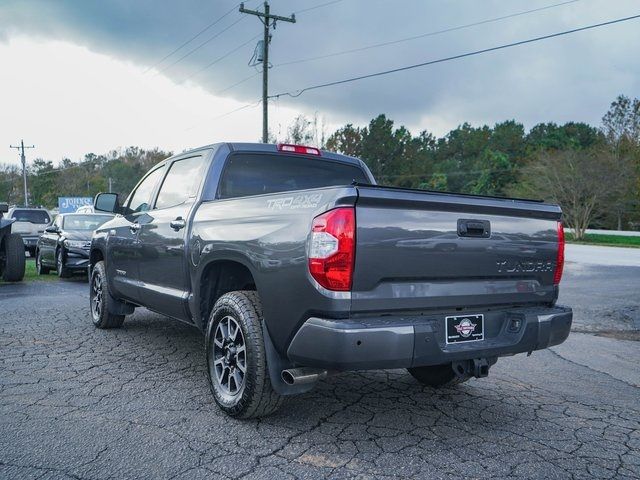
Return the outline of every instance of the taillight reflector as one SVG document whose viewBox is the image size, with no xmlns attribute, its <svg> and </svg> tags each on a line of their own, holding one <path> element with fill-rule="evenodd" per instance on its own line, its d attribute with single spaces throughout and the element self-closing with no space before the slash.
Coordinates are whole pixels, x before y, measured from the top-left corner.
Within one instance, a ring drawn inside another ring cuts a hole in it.
<svg viewBox="0 0 640 480">
<path fill-rule="evenodd" d="M 309 270 L 312 277 L 324 288 L 335 291 L 347 291 L 351 290 L 355 256 L 355 212 L 353 207 L 340 207 L 320 215 L 313 220 L 311 232 L 308 240 L 307 253 Z"/>
<path fill-rule="evenodd" d="M 302 154 L 321 156 L 321 152 L 318 148 L 299 145 L 287 144 L 281 143 L 277 145 L 278 152 L 279 151 Z"/>
<path fill-rule="evenodd" d="M 554 285 L 559 285 L 563 274 L 564 258 L 565 242 L 564 229 L 561 221 L 557 223 L 558 247 L 556 261 L 556 265 L 554 273 Z"/>
</svg>

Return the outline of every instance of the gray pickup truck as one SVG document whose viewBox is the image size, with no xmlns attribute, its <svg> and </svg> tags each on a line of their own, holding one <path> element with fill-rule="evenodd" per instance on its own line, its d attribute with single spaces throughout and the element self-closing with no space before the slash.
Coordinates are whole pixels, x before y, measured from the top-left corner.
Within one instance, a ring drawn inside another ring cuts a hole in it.
<svg viewBox="0 0 640 480">
<path fill-rule="evenodd" d="M 118 214 L 94 233 L 90 253 L 90 304 L 92 320 L 97 328 L 118 328 L 137 305 L 197 326 L 205 335 L 205 352 L 211 389 L 218 405 L 229 415 L 246 418 L 267 415 L 280 407 L 284 396 L 308 391 L 323 377 L 339 371 L 406 368 L 419 382 L 434 387 L 462 382 L 472 377 L 485 377 L 497 358 L 546 348 L 566 340 L 572 323 L 572 309 L 556 304 L 563 266 L 564 244 L 560 207 L 535 201 L 381 187 L 361 160 L 309 147 L 290 145 L 222 143 L 190 151 L 165 160 L 150 170 L 121 205 L 116 194 L 97 194 L 94 209 Z"/>
</svg>

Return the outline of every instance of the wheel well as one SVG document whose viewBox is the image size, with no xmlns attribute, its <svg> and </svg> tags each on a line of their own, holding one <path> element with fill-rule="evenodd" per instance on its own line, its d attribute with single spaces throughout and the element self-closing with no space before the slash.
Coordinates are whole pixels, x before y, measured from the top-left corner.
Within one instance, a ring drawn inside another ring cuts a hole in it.
<svg viewBox="0 0 640 480">
<path fill-rule="evenodd" d="M 90 263 L 91 269 L 98 262 L 104 260 L 104 257 L 102 253 L 99 249 L 95 249 L 90 252 Z"/>
<path fill-rule="evenodd" d="M 242 290 L 257 290 L 254 278 L 249 269 L 241 263 L 233 261 L 218 261 L 210 264 L 205 268 L 200 279 L 200 308 L 203 324 L 208 320 L 208 316 L 212 309 L 215 303 L 222 295 L 231 291 Z"/>
</svg>

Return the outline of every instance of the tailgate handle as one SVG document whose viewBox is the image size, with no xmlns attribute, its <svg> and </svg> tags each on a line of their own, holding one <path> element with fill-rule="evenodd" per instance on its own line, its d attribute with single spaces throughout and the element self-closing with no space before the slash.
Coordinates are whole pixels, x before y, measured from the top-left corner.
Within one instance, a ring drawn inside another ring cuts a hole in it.
<svg viewBox="0 0 640 480">
<path fill-rule="evenodd" d="M 459 219 L 457 223 L 457 232 L 459 237 L 468 237 L 489 238 L 491 233 L 490 222 L 487 220 L 463 219 Z"/>
</svg>

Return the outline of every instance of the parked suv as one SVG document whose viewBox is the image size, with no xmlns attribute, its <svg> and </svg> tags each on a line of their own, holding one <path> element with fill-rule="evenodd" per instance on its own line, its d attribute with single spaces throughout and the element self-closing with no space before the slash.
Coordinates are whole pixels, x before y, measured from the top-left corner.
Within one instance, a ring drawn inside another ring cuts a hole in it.
<svg viewBox="0 0 640 480">
<path fill-rule="evenodd" d="M 30 207 L 14 207 L 9 210 L 7 217 L 15 220 L 12 226 L 12 231 L 20 235 L 25 246 L 25 250 L 29 252 L 31 257 L 35 256 L 36 249 L 39 236 L 44 233 L 44 229 L 51 223 L 51 217 L 48 211 L 44 208 Z"/>
</svg>

